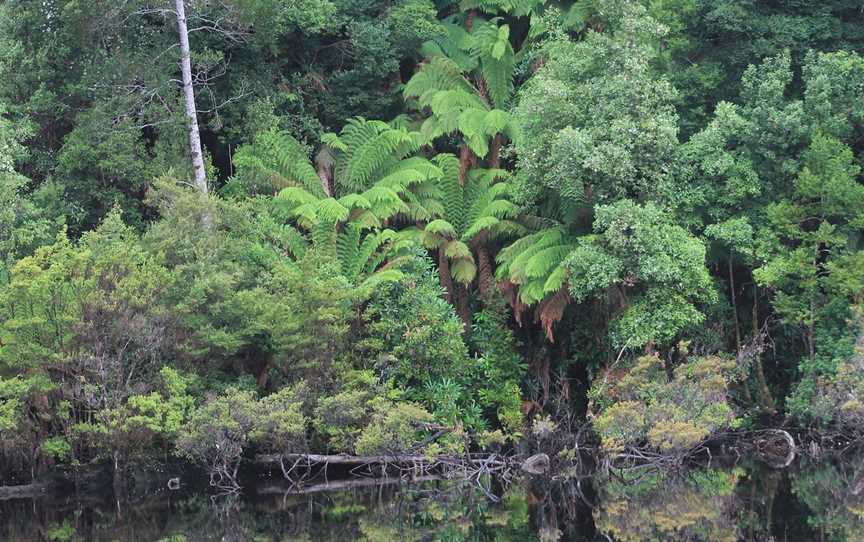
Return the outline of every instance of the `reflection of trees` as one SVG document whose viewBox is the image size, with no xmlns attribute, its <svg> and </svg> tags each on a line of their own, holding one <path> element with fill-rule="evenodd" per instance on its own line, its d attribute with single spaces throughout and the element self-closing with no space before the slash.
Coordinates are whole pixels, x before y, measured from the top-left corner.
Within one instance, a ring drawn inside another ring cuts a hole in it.
<svg viewBox="0 0 864 542">
<path fill-rule="evenodd" d="M 809 510 L 807 522 L 818 534 L 819 540 L 843 542 L 864 541 L 864 461 L 860 460 L 854 462 L 839 462 L 835 463 L 826 461 L 803 466 L 800 472 L 792 478 L 792 492 Z"/>
<path fill-rule="evenodd" d="M 186 541 L 221 540 L 227 542 L 254 540 L 331 541 L 354 540 L 373 542 L 445 540 L 454 542 L 463 541 L 529 542 L 537 540 L 529 519 L 529 499 L 523 487 L 514 485 L 506 491 L 499 487 L 500 502 L 492 502 L 473 483 L 437 482 L 413 487 L 393 485 L 305 495 L 277 494 L 210 495 L 205 492 L 170 492 L 162 490 L 114 499 L 110 490 L 89 495 L 76 495 L 75 499 L 0 501 L 0 539 L 24 542 L 49 540 L 52 535 L 68 535 L 68 540 L 83 541 L 145 540 Z"/>
<path fill-rule="evenodd" d="M 682 540 L 693 541 L 734 542 L 740 539 L 735 519 L 735 499 L 734 490 L 741 471 L 737 469 L 729 470 L 703 469 L 682 474 L 672 474 L 657 470 L 632 472 L 619 476 L 599 477 L 596 482 L 598 489 L 598 502 L 594 514 L 597 530 L 618 542 Z"/>
</svg>

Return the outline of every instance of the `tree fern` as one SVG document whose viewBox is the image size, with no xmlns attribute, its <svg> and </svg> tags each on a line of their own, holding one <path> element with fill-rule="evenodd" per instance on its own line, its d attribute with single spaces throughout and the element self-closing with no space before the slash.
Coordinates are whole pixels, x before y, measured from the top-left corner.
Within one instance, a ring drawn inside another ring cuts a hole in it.
<svg viewBox="0 0 864 542">
<path fill-rule="evenodd" d="M 506 280 L 518 286 L 518 298 L 520 302 L 531 306 L 559 293 L 566 285 L 566 270 L 563 262 L 576 246 L 575 240 L 563 227 L 553 227 L 528 235 L 514 242 L 499 253 L 497 259 L 499 266 L 496 274 L 500 280 Z"/>
<path fill-rule="evenodd" d="M 233 158 L 234 165 L 237 170 L 236 177 L 245 184 L 254 188 L 282 188 L 290 186 L 301 187 L 317 196 L 325 196 L 321 181 L 309 159 L 309 150 L 286 132 L 270 130 L 259 134 L 250 145 L 246 145 L 240 148 Z"/>
<path fill-rule="evenodd" d="M 510 27 L 497 19 L 489 21 L 477 20 L 471 34 L 457 26 L 450 26 L 447 34 L 427 43 L 422 50 L 427 60 L 407 83 L 404 89 L 405 99 L 415 99 L 420 108 L 431 112 L 431 116 L 424 121 L 420 131 L 428 142 L 441 136 L 458 132 L 462 134 L 466 144 L 474 154 L 482 158 L 489 154 L 491 138 L 501 134 L 512 140 L 518 136 L 519 130 L 505 110 L 512 95 L 512 82 L 515 65 L 515 53 L 510 42 Z M 473 81 L 482 79 L 476 86 Z"/>
<path fill-rule="evenodd" d="M 510 14 L 517 17 L 522 17 L 532 14 L 538 7 L 543 5 L 544 0 L 462 0 L 459 7 L 463 10 L 476 9 L 491 14 L 498 14 L 503 13 Z"/>
<path fill-rule="evenodd" d="M 512 83 L 515 66 L 515 53 L 509 40 L 509 26 L 505 24 L 498 26 L 498 18 L 478 24 L 473 33 L 476 39 L 472 45 L 471 54 L 478 58 L 482 75 L 486 85 L 486 90 L 493 105 L 499 108 L 505 108 L 512 93 Z"/>
</svg>

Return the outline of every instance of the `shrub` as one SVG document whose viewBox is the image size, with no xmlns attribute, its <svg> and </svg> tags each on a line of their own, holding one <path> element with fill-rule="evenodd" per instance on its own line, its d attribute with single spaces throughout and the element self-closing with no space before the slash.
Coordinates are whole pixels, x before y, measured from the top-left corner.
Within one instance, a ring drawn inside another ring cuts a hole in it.
<svg viewBox="0 0 864 542">
<path fill-rule="evenodd" d="M 376 410 L 371 423 L 361 433 L 356 444 L 356 452 L 361 455 L 371 455 L 391 453 L 403 453 L 407 451 L 421 443 L 426 434 L 420 424 L 433 421 L 432 415 L 421 406 L 414 403 L 402 403 L 400 404 L 382 404 Z"/>
<path fill-rule="evenodd" d="M 696 357 L 675 368 L 670 379 L 659 357 L 650 355 L 638 358 L 632 366 L 624 371 L 609 369 L 595 383 L 590 392 L 592 403 L 590 407 L 595 429 L 600 436 L 603 448 L 608 451 L 619 451 L 628 446 L 644 446 L 665 453 L 683 453 L 698 445 L 715 432 L 733 427 L 736 423 L 735 414 L 728 401 L 729 384 L 743 376 L 734 359 L 717 356 Z"/>
<path fill-rule="evenodd" d="M 834 367 L 815 367 L 807 372 L 790 400 L 790 410 L 800 419 L 814 421 L 822 425 L 834 425 L 839 428 L 856 432 L 864 431 L 864 404 L 861 399 L 864 395 L 864 316 L 857 316 L 858 335 L 854 345 L 851 349 L 852 353 L 848 357 L 832 360 Z"/>
<path fill-rule="evenodd" d="M 228 488 L 237 488 L 236 475 L 240 459 L 255 425 L 258 413 L 256 396 L 250 392 L 229 388 L 221 395 L 212 397 L 196 410 L 190 419 L 184 426 L 177 439 L 176 445 L 179 455 L 206 466 L 210 469 L 212 485 Z"/>
<path fill-rule="evenodd" d="M 307 449 L 306 426 L 306 418 L 301 410 L 306 400 L 307 388 L 305 381 L 301 381 L 291 386 L 286 387 L 261 399 L 257 406 L 257 415 L 255 419 L 251 438 L 264 452 L 289 453 L 303 452 Z"/>
<path fill-rule="evenodd" d="M 326 439 L 328 448 L 340 451 L 353 451 L 357 439 L 363 429 L 370 421 L 370 408 L 369 401 L 371 394 L 366 390 L 347 390 L 334 395 L 320 398 L 315 409 L 314 428 Z"/>
</svg>

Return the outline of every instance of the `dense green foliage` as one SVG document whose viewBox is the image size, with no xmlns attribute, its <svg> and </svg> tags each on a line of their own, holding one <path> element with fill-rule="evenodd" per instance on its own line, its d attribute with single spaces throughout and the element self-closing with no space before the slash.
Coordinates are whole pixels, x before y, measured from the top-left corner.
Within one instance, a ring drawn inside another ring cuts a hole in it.
<svg viewBox="0 0 864 542">
<path fill-rule="evenodd" d="M 864 430 L 861 306 L 864 301 L 864 41 L 857 4 L 846 0 L 783 3 L 685 0 L 470 1 L 264 0 L 188 1 L 194 103 L 205 154 L 209 191 L 190 190 L 192 167 L 180 78 L 177 21 L 170 2 L 7 1 L 0 6 L 0 461 L 11 470 L 179 453 L 231 475 L 241 457 L 254 451 L 449 452 L 516 441 L 530 415 L 591 419 L 606 450 L 645 445 L 664 452 L 685 452 L 718 432 L 764 416 L 787 415 L 799 423 Z"/>
</svg>

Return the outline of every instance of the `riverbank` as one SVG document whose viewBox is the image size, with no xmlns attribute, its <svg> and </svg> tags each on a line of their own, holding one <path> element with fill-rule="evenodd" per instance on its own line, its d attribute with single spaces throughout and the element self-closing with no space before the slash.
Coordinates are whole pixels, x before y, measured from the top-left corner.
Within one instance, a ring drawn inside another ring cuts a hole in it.
<svg viewBox="0 0 864 542">
<path fill-rule="evenodd" d="M 326 477 L 322 469 L 300 486 L 287 483 L 277 469 L 261 469 L 248 462 L 240 469 L 242 492 L 215 495 L 202 472 L 176 465 L 163 471 L 128 479 L 118 486 L 108 467 L 81 484 L 50 487 L 36 494 L 0 500 L 0 539 L 10 542 L 53 540 L 100 542 L 238 540 L 307 540 L 317 542 L 415 540 L 456 540 L 542 542 L 560 540 L 580 542 L 661 540 L 802 542 L 813 540 L 852 540 L 864 533 L 860 516 L 855 515 L 863 501 L 855 481 L 864 478 L 864 455 L 849 452 L 840 455 L 826 454 L 816 461 L 804 453 L 786 468 L 775 468 L 753 458 L 730 454 L 693 458 L 673 470 L 644 465 L 606 473 L 598 470 L 579 476 L 515 476 L 509 480 L 490 475 L 482 488 L 471 480 L 434 477 L 372 479 L 359 477 L 343 478 L 336 467 Z M 166 482 L 177 475 L 181 484 L 170 490 Z"/>
</svg>

